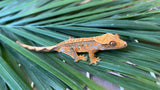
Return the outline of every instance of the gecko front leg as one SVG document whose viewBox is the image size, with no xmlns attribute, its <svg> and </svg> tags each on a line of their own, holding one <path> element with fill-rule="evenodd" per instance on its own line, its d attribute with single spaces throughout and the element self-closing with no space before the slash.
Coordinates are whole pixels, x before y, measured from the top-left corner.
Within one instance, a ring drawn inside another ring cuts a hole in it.
<svg viewBox="0 0 160 90">
<path fill-rule="evenodd" d="M 89 53 L 90 61 L 90 65 L 94 63 L 95 64 L 97 64 L 97 61 L 100 61 L 100 58 L 98 56 L 97 59 L 94 55 L 94 52 L 95 54 L 96 50 L 90 50 Z"/>
</svg>

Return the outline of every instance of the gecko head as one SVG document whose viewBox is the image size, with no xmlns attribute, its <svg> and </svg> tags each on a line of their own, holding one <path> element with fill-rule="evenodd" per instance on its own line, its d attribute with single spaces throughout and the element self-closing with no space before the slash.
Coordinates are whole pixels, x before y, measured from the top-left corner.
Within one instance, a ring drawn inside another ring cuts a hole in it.
<svg viewBox="0 0 160 90">
<path fill-rule="evenodd" d="M 104 46 L 103 50 L 104 50 L 107 49 L 105 50 L 112 49 L 118 49 L 123 48 L 127 46 L 127 43 L 121 39 L 120 38 L 118 34 L 112 35 L 114 34 L 108 33 L 105 34 L 100 36 L 95 37 L 94 40 L 100 44 L 102 44 Z"/>
</svg>

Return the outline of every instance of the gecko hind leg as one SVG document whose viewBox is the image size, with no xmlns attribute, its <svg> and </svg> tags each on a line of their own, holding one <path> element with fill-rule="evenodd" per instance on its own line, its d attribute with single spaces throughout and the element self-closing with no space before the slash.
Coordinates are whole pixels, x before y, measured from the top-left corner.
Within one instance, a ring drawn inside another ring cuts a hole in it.
<svg viewBox="0 0 160 90">
<path fill-rule="evenodd" d="M 72 47 L 71 49 L 70 49 L 72 53 L 71 57 L 75 59 L 75 62 L 78 62 L 80 60 L 87 61 L 87 56 L 83 55 L 85 54 L 81 55 L 78 55 Z"/>
<path fill-rule="evenodd" d="M 62 47 L 59 52 L 65 53 L 66 54 L 70 56 L 75 59 L 75 62 L 78 62 L 80 60 L 87 61 L 87 56 L 81 55 L 78 56 L 78 55 L 74 49 L 72 48 L 71 48 L 67 47 L 69 48 L 65 47 L 66 48 Z"/>
</svg>

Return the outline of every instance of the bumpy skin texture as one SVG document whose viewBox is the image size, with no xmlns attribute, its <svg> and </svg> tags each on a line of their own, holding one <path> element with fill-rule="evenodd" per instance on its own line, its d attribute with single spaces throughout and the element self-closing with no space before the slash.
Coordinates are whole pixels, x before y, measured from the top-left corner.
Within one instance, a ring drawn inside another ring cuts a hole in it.
<svg viewBox="0 0 160 90">
<path fill-rule="evenodd" d="M 97 64 L 97 61 L 101 61 L 100 60 L 99 56 L 97 59 L 94 55 L 94 53 L 95 53 L 99 50 L 104 50 L 119 49 L 123 48 L 127 46 L 127 43 L 119 38 L 119 35 L 117 34 L 114 35 L 110 33 L 106 33 L 106 34 L 100 36 L 85 38 L 69 38 L 69 40 L 64 41 L 54 46 L 44 47 L 36 47 L 23 44 L 18 41 L 16 42 L 23 47 L 28 49 L 31 50 L 46 52 L 56 51 L 64 53 L 70 56 L 75 59 L 75 62 L 78 62 L 80 60 L 86 61 L 87 60 L 87 56 L 83 55 L 79 55 L 76 53 L 84 52 L 88 52 L 89 54 L 90 61 L 90 65 L 94 63 L 95 64 Z"/>
</svg>

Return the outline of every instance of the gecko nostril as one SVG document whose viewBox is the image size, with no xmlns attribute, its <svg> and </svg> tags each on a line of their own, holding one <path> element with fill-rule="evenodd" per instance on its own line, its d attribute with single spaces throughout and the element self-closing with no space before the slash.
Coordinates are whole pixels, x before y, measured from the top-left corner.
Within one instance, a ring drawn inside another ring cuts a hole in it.
<svg viewBox="0 0 160 90">
<path fill-rule="evenodd" d="M 124 47 L 128 46 L 126 45 L 128 44 L 124 44 Z"/>
</svg>

